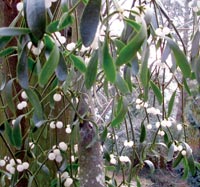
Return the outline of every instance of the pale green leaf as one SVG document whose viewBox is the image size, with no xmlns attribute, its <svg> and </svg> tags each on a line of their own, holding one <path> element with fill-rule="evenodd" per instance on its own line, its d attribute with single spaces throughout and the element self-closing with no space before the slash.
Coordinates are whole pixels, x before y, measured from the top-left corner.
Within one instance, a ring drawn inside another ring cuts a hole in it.
<svg viewBox="0 0 200 187">
<path fill-rule="evenodd" d="M 85 73 L 87 68 L 86 67 L 84 62 L 81 57 L 76 56 L 72 54 L 71 56 L 70 54 L 70 59 L 72 60 L 73 64 L 80 72 Z"/>
<path fill-rule="evenodd" d="M 168 41 L 169 46 L 173 52 L 173 53 L 176 61 L 177 67 L 178 65 L 181 70 L 183 74 L 183 77 L 186 78 L 190 77 L 191 75 L 191 69 L 188 61 L 186 56 L 180 49 L 177 44 L 178 43 L 176 43 L 171 39 L 167 37 L 166 36 L 167 43 Z"/>
<path fill-rule="evenodd" d="M 94 83 L 96 79 L 97 72 L 98 62 L 98 51 L 95 51 L 92 56 L 87 67 L 87 69 L 85 75 L 85 85 L 87 89 L 90 89 Z"/>
<path fill-rule="evenodd" d="M 113 59 L 109 52 L 108 43 L 107 38 L 104 43 L 103 50 L 103 67 L 106 77 L 107 80 L 113 83 L 115 82 L 116 76 L 116 70 L 115 65 L 113 61 Z"/>
<path fill-rule="evenodd" d="M 48 82 L 50 78 L 53 74 L 55 70 L 56 69 L 59 62 L 60 56 L 59 49 L 55 43 L 54 46 L 52 50 L 48 59 L 43 66 L 39 75 L 39 83 L 42 87 L 43 86 Z"/>
</svg>

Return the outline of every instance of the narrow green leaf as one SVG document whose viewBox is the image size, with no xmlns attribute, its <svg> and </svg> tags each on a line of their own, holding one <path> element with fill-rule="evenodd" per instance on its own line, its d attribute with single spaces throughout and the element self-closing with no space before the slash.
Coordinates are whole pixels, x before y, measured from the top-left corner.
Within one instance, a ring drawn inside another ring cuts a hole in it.
<svg viewBox="0 0 200 187">
<path fill-rule="evenodd" d="M 103 67 L 106 77 L 107 80 L 113 83 L 115 82 L 116 76 L 116 70 L 115 65 L 113 61 L 113 59 L 109 52 L 109 50 L 107 38 L 104 43 L 103 50 Z"/>
<path fill-rule="evenodd" d="M 109 97 L 108 85 L 108 81 L 106 80 L 104 80 L 103 85 L 104 92 L 107 97 Z"/>
<path fill-rule="evenodd" d="M 123 65 L 123 64 L 127 63 L 134 58 L 137 52 L 138 52 L 142 45 L 145 39 L 147 34 L 146 33 L 146 28 L 145 23 L 143 23 L 140 28 L 139 32 L 130 40 L 126 46 L 122 48 L 116 61 L 116 65 L 119 66 Z"/>
<path fill-rule="evenodd" d="M 16 107 L 13 100 L 13 87 L 12 89 L 14 79 L 12 79 L 8 81 L 6 85 L 4 91 L 4 95 L 6 100 L 6 104 L 7 103 L 9 108 L 15 116 L 16 111 Z"/>
<path fill-rule="evenodd" d="M 189 169 L 188 162 L 185 156 L 183 159 L 182 158 L 184 168 L 184 172 L 182 176 L 183 181 L 184 180 L 187 179 L 189 173 Z"/>
<path fill-rule="evenodd" d="M 130 92 L 129 89 L 129 88 L 125 80 L 121 77 L 119 73 L 118 72 L 117 77 L 115 83 L 117 87 L 122 94 L 128 94 Z"/>
<path fill-rule="evenodd" d="M 196 173 L 196 168 L 193 156 L 191 153 L 187 158 L 189 169 L 193 177 Z"/>
<path fill-rule="evenodd" d="M 21 127 L 20 123 L 21 121 L 24 116 L 25 115 L 20 115 L 22 116 L 17 117 L 14 123 L 13 128 L 13 132 L 12 134 L 15 146 L 17 149 L 20 149 L 22 145 L 22 138 Z"/>
<path fill-rule="evenodd" d="M 15 47 L 9 47 L 1 51 L 0 52 L 0 57 L 5 57 L 10 55 L 17 51 L 17 48 Z"/>
<path fill-rule="evenodd" d="M 74 19 L 71 14 L 70 14 L 67 12 L 65 12 L 61 17 L 57 27 L 59 30 L 62 30 L 67 27 L 67 26 L 72 24 L 74 20 Z"/>
<path fill-rule="evenodd" d="M 151 81 L 150 80 L 150 84 L 153 91 L 160 105 L 162 103 L 163 99 L 163 97 L 161 91 L 157 85 L 153 83 L 155 82 Z"/>
<path fill-rule="evenodd" d="M 4 37 L 0 37 L 0 49 L 3 49 L 9 42 L 12 38 L 11 36 L 2 36 Z M 1 28 L 0 27 L 0 29 L 1 29 Z"/>
<path fill-rule="evenodd" d="M 148 165 L 150 169 L 152 175 L 154 173 L 155 169 L 155 167 L 152 161 L 148 160 L 145 160 L 144 163 Z"/>
<path fill-rule="evenodd" d="M 119 126 L 122 121 L 123 121 L 128 110 L 128 103 L 127 99 L 126 99 L 122 97 L 121 97 L 119 101 L 120 102 L 122 102 L 121 109 L 119 109 L 119 111 L 116 115 L 116 116 L 112 122 L 111 123 L 112 126 L 115 127 Z"/>
<path fill-rule="evenodd" d="M 28 28 L 24 28 L 10 27 L 1 27 L 0 30 L 0 36 L 13 36 L 24 35 L 31 32 L 30 31 Z M 11 37 L 9 37 L 5 39 L 7 39 L 9 42 L 10 38 Z"/>
<path fill-rule="evenodd" d="M 174 91 L 169 101 L 168 107 L 168 111 L 167 116 L 169 117 L 171 114 L 174 104 L 175 97 L 176 95 L 176 91 Z"/>
<path fill-rule="evenodd" d="M 34 37 L 39 40 L 42 39 L 43 36 L 45 32 L 46 26 L 46 16 L 45 1 L 43 0 L 26 0 L 26 5 L 25 9 L 26 19 L 28 26 L 30 29 Z"/>
<path fill-rule="evenodd" d="M 67 76 L 67 66 L 64 58 L 61 52 L 60 55 L 60 56 L 58 65 L 55 71 L 55 73 L 59 81 L 65 81 Z"/>
<path fill-rule="evenodd" d="M 195 61 L 195 68 L 194 72 L 195 72 L 196 79 L 199 85 L 200 85 L 200 57 L 198 57 Z"/>
<path fill-rule="evenodd" d="M 97 72 L 98 62 L 98 51 L 95 51 L 92 56 L 87 67 L 87 69 L 85 75 L 85 85 L 87 89 L 90 89 L 94 83 L 96 79 Z"/>
<path fill-rule="evenodd" d="M 173 52 L 176 62 L 177 66 L 179 66 L 183 74 L 183 77 L 186 78 L 190 77 L 191 75 L 191 69 L 188 61 L 186 57 L 186 55 L 184 55 L 184 54 L 180 49 L 176 43 L 171 39 L 167 37 L 166 36 L 167 43 L 168 41 L 169 46 Z"/>
<path fill-rule="evenodd" d="M 141 123 L 141 127 L 140 136 L 140 142 L 143 143 L 146 138 L 146 129 L 144 123 Z"/>
<path fill-rule="evenodd" d="M 149 52 L 149 48 L 148 46 L 145 50 L 144 57 L 142 61 L 141 67 L 140 70 L 140 80 L 143 86 L 146 87 L 147 87 L 149 81 L 148 74 L 148 62 Z"/>
<path fill-rule="evenodd" d="M 83 43 L 86 47 L 90 46 L 94 39 L 97 29 L 99 22 L 100 13 L 101 5 L 101 0 L 89 0 L 84 10 L 81 18 L 80 27 L 80 33 L 82 40 Z"/>
<path fill-rule="evenodd" d="M 27 49 L 26 45 L 24 45 L 22 50 L 19 56 L 17 67 L 17 76 L 19 83 L 22 88 L 27 89 L 29 85 L 28 80 L 29 80 L 28 75 L 28 62 Z"/>
<path fill-rule="evenodd" d="M 175 159 L 173 163 L 173 164 L 174 169 L 177 165 L 178 167 L 178 165 L 181 161 L 183 158 L 183 156 L 180 152 L 177 157 Z"/>
<path fill-rule="evenodd" d="M 11 123 L 10 125 L 6 120 L 5 125 L 5 131 L 4 131 L 8 140 L 9 140 L 9 142 L 13 147 L 15 144 L 13 136 L 13 128 L 11 127 Z"/>
<path fill-rule="evenodd" d="M 132 27 L 132 28 L 136 30 L 136 32 L 139 32 L 141 28 L 141 25 L 133 20 L 131 19 L 125 19 L 126 23 Z"/>
<path fill-rule="evenodd" d="M 119 39 L 115 39 L 114 42 L 117 47 L 118 52 L 122 51 L 120 50 L 123 49 L 123 46 L 124 48 L 126 44 L 120 40 Z"/>
<path fill-rule="evenodd" d="M 39 76 L 39 84 L 42 86 L 44 86 L 48 81 L 53 74 L 55 70 L 56 69 L 59 62 L 60 56 L 59 49 L 55 43 L 54 46 L 47 61 L 45 62 L 44 66 L 43 66 Z"/>
<path fill-rule="evenodd" d="M 59 31 L 58 27 L 59 21 L 60 20 L 54 20 L 56 21 L 49 22 L 51 23 L 47 26 L 46 31 L 49 33 L 53 33 Z"/>
<path fill-rule="evenodd" d="M 72 60 L 73 64 L 80 72 L 85 73 L 87 68 L 86 68 L 85 64 L 81 58 L 72 54 L 71 56 L 70 54 L 70 59 Z"/>
<path fill-rule="evenodd" d="M 43 110 L 39 99 L 36 93 L 30 89 L 26 89 L 25 91 L 31 104 L 33 107 L 36 114 L 38 118 L 42 120 L 43 118 Z"/>
<path fill-rule="evenodd" d="M 132 92 L 133 84 L 132 86 L 131 73 L 131 67 L 130 67 L 126 65 L 124 69 L 124 78 L 127 84 L 130 91 L 131 92 Z"/>
<path fill-rule="evenodd" d="M 105 141 L 107 137 L 108 131 L 107 127 L 105 127 L 101 135 L 101 142 L 105 142 Z"/>
<path fill-rule="evenodd" d="M 191 96 L 191 92 L 187 82 L 185 78 L 183 78 L 183 84 L 185 89 L 190 96 Z"/>
<path fill-rule="evenodd" d="M 136 176 L 136 179 L 137 187 L 142 187 L 139 176 Z"/>
</svg>

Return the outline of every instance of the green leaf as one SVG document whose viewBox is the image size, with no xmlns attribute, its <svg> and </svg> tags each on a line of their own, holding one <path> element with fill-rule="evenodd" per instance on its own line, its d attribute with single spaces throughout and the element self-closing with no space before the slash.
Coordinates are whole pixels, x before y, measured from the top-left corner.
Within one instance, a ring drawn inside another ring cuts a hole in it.
<svg viewBox="0 0 200 187">
<path fill-rule="evenodd" d="M 1 27 L 0 30 L 0 36 L 13 36 L 24 35 L 31 32 L 30 31 L 28 28 L 24 28 L 10 27 Z M 6 42 L 10 40 L 10 37 L 8 37 Z M 3 37 L 2 39 L 4 39 Z"/>
<path fill-rule="evenodd" d="M 155 169 L 155 167 L 152 161 L 148 160 L 145 160 L 144 163 L 148 165 L 150 169 L 152 175 L 154 173 Z"/>
<path fill-rule="evenodd" d="M 7 36 L 2 36 L 4 37 L 0 37 L 0 49 L 4 48 L 10 41 L 12 38 L 13 37 Z M 1 28 L 0 27 L 0 29 L 1 29 Z"/>
<path fill-rule="evenodd" d="M 156 84 L 155 85 L 153 81 L 150 81 L 150 84 L 153 91 L 160 105 L 161 103 L 162 105 L 163 98 L 162 94 L 160 90 Z"/>
<path fill-rule="evenodd" d="M 10 144 L 14 146 L 15 144 L 13 136 L 13 128 L 11 127 L 11 123 L 10 125 L 6 120 L 5 125 L 5 132 L 6 136 L 9 141 Z"/>
<path fill-rule="evenodd" d="M 5 57 L 10 55 L 14 53 L 15 51 L 16 53 L 17 48 L 15 47 L 9 47 L 5 49 L 1 51 L 0 52 L 0 57 Z"/>
<path fill-rule="evenodd" d="M 17 76 L 19 83 L 22 88 L 27 89 L 29 85 L 28 79 L 29 81 L 28 74 L 28 62 L 27 49 L 26 45 L 24 45 L 22 50 L 19 56 L 17 67 Z"/>
<path fill-rule="evenodd" d="M 183 78 L 183 84 L 185 89 L 190 96 L 191 96 L 191 92 L 189 87 L 185 78 Z"/>
<path fill-rule="evenodd" d="M 92 56 L 87 67 L 87 69 L 85 75 L 85 85 L 87 89 L 90 89 L 94 83 L 96 79 L 97 72 L 98 62 L 98 51 L 95 51 Z"/>
<path fill-rule="evenodd" d="M 80 72 L 85 73 L 87 68 L 86 68 L 85 64 L 81 58 L 72 54 L 71 56 L 70 54 L 70 59 L 72 60 L 73 64 Z"/>
<path fill-rule="evenodd" d="M 25 91 L 31 104 L 32 105 L 37 116 L 41 121 L 43 118 L 43 110 L 39 99 L 36 93 L 30 89 L 26 89 Z"/>
<path fill-rule="evenodd" d="M 132 85 L 131 74 L 131 67 L 130 67 L 126 65 L 124 69 L 124 79 L 126 82 L 130 91 L 131 92 L 132 92 L 133 84 Z"/>
<path fill-rule="evenodd" d="M 47 26 L 46 31 L 49 33 L 53 33 L 60 30 L 58 28 L 59 20 L 54 20 L 56 21 L 49 22 L 51 23 Z"/>
<path fill-rule="evenodd" d="M 131 19 L 125 19 L 126 23 L 132 27 L 132 28 L 136 30 L 136 32 L 139 32 L 141 28 L 141 25 L 133 20 Z"/>
<path fill-rule="evenodd" d="M 117 87 L 122 94 L 128 94 L 130 92 L 129 89 L 129 88 L 125 80 L 121 77 L 119 73 L 118 72 L 117 77 L 115 83 Z"/>
<path fill-rule="evenodd" d="M 80 33 L 82 40 L 83 43 L 86 47 L 90 46 L 94 39 L 97 29 L 99 22 L 100 14 L 101 4 L 101 0 L 89 0 L 89 1 L 86 6 L 84 10 L 81 18 L 80 27 Z"/>
<path fill-rule="evenodd" d="M 146 129 L 144 123 L 141 123 L 141 127 L 140 136 L 140 142 L 143 143 L 146 138 Z"/>
<path fill-rule="evenodd" d="M 187 179 L 189 173 L 189 169 L 188 162 L 185 156 L 183 159 L 182 158 L 184 168 L 184 172 L 182 176 L 183 181 L 184 180 Z"/>
<path fill-rule="evenodd" d="M 173 163 L 173 165 L 174 169 L 177 165 L 178 167 L 178 165 L 181 161 L 183 158 L 183 154 L 182 156 L 181 151 L 175 159 Z"/>
<path fill-rule="evenodd" d="M 166 36 L 167 43 L 168 41 L 169 46 L 173 52 L 176 62 L 177 66 L 179 66 L 183 74 L 184 79 L 185 78 L 189 78 L 191 75 L 191 69 L 188 61 L 186 57 L 186 55 L 184 55 L 184 54 L 180 49 L 176 43 L 171 39 L 167 37 Z"/>
<path fill-rule="evenodd" d="M 112 126 L 115 127 L 119 126 L 122 121 L 123 121 L 128 110 L 128 103 L 127 99 L 126 99 L 122 97 L 119 99 L 119 103 L 117 104 L 121 105 L 120 110 L 119 108 L 115 118 L 114 119 L 111 123 Z"/>
<path fill-rule="evenodd" d="M 106 77 L 107 80 L 113 83 L 115 82 L 116 76 L 116 70 L 115 65 L 113 61 L 113 59 L 109 52 L 109 50 L 107 38 L 104 43 L 103 50 L 103 67 Z"/>
<path fill-rule="evenodd" d="M 197 81 L 200 86 L 200 57 L 198 57 L 195 61 L 195 70 L 194 70 Z"/>
<path fill-rule="evenodd" d="M 43 0 L 26 0 L 26 4 L 25 9 L 26 19 L 28 26 L 30 29 L 34 37 L 38 40 L 42 39 L 43 36 L 45 32 L 46 26 L 46 16 L 45 1 Z"/>
<path fill-rule="evenodd" d="M 140 72 L 140 80 L 143 86 L 146 87 L 147 87 L 149 81 L 148 74 L 148 64 L 149 52 L 149 48 L 148 46 L 145 50 L 144 57 L 142 61 Z"/>
<path fill-rule="evenodd" d="M 12 113 L 15 115 L 16 111 L 16 107 L 13 100 L 13 90 L 12 88 L 14 79 L 12 79 L 8 81 L 5 87 L 4 92 L 5 97 L 6 101 L 7 104 Z"/>
<path fill-rule="evenodd" d="M 193 177 L 196 173 L 196 168 L 193 156 L 191 153 L 187 158 L 189 169 Z"/>
<path fill-rule="evenodd" d="M 59 23 L 57 27 L 59 30 L 62 30 L 67 27 L 67 26 L 72 24 L 74 20 L 74 19 L 71 14 L 70 14 L 67 12 L 65 12 L 61 17 Z"/>
<path fill-rule="evenodd" d="M 142 45 L 145 39 L 147 34 L 146 33 L 146 28 L 145 23 L 143 23 L 140 28 L 140 29 L 136 35 L 130 40 L 126 46 L 122 48 L 116 61 L 116 65 L 119 66 L 123 65 L 123 64 L 127 63 L 134 58 L 137 52 L 138 52 Z"/>
<path fill-rule="evenodd" d="M 107 137 L 108 131 L 107 127 L 105 127 L 101 135 L 101 142 L 105 142 L 105 141 Z"/>
<path fill-rule="evenodd" d="M 45 63 L 39 75 L 39 84 L 42 86 L 44 86 L 48 81 L 53 74 L 55 70 L 56 69 L 59 62 L 60 56 L 59 49 L 55 43 L 54 46 L 47 61 Z"/>
<path fill-rule="evenodd" d="M 169 117 L 171 114 L 174 104 L 175 97 L 176 95 L 176 91 L 174 91 L 169 101 L 168 107 L 168 111 L 167 116 Z"/>
<path fill-rule="evenodd" d="M 120 52 L 123 47 L 125 47 L 126 44 L 120 40 L 119 39 L 115 39 L 114 42 L 117 48 L 118 52 Z"/>
<path fill-rule="evenodd" d="M 22 144 L 22 138 L 21 127 L 20 123 L 22 119 L 24 116 L 25 115 L 19 115 L 21 116 L 17 117 L 14 123 L 13 128 L 12 134 L 14 142 L 15 147 L 19 149 L 21 148 Z"/>
<path fill-rule="evenodd" d="M 139 176 L 136 176 L 136 179 L 137 187 L 142 187 Z"/>
<path fill-rule="evenodd" d="M 64 58 L 61 52 L 60 55 L 60 56 L 58 65 L 55 71 L 55 73 L 59 81 L 65 81 L 67 76 L 67 66 Z"/>
</svg>

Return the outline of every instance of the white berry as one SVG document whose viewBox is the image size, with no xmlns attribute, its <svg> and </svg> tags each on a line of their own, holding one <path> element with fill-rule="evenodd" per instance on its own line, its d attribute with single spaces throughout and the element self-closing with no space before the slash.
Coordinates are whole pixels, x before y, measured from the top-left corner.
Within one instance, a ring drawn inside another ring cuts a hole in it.
<svg viewBox="0 0 200 187">
<path fill-rule="evenodd" d="M 61 101 L 62 97 L 61 94 L 57 93 L 56 92 L 53 96 L 54 101 L 57 102 Z"/>
</svg>

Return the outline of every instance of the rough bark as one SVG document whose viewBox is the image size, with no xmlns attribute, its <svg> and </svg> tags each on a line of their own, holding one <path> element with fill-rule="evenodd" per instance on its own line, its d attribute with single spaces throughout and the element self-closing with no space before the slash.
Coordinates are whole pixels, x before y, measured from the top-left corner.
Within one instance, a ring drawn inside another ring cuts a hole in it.
<svg viewBox="0 0 200 187">
<path fill-rule="evenodd" d="M 100 144 L 98 141 L 93 142 L 95 139 L 96 133 L 94 129 L 94 126 L 92 125 L 87 121 L 81 124 L 80 129 L 80 134 L 79 151 L 79 155 L 80 175 L 80 186 L 83 187 L 103 187 L 105 186 L 104 179 L 102 156 L 102 154 Z M 90 143 L 92 144 L 90 147 Z"/>
<path fill-rule="evenodd" d="M 80 136 L 78 150 L 79 158 L 80 174 L 79 172 L 80 182 L 80 186 L 83 187 L 105 187 L 104 178 L 103 159 L 101 149 L 101 145 L 99 141 L 98 140 L 98 134 L 96 133 L 96 129 L 94 125 L 93 126 L 91 122 L 88 121 L 93 121 L 92 117 L 93 115 L 93 111 L 89 110 L 90 106 L 87 105 L 92 102 L 88 102 L 89 97 L 85 97 L 87 96 L 89 91 L 85 89 L 81 89 L 81 97 L 80 99 L 78 113 L 79 111 L 80 116 L 82 116 L 87 113 L 91 114 L 86 116 L 86 120 L 80 123 Z M 76 10 L 76 18 L 77 16 L 76 24 L 72 26 L 72 41 L 75 42 L 78 40 L 79 36 L 79 28 L 76 27 L 79 25 L 81 16 L 84 9 L 84 4 L 80 3 Z M 83 81 L 82 79 L 79 85 L 83 85 Z M 77 2 L 74 0 L 73 3 Z"/>
</svg>

